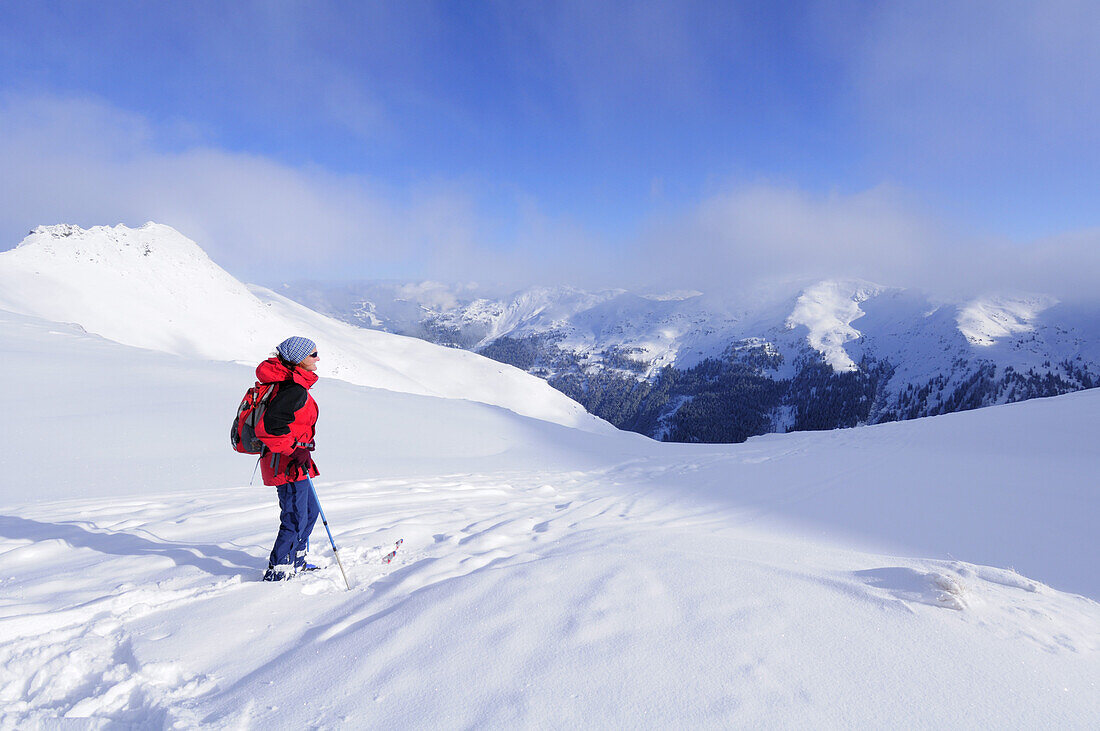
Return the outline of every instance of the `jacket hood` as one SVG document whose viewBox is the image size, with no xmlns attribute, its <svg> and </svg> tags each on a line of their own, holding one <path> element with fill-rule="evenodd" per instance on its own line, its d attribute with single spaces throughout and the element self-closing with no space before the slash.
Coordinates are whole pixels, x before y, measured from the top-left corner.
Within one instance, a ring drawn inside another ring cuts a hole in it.
<svg viewBox="0 0 1100 731">
<path fill-rule="evenodd" d="M 256 379 L 262 383 L 277 383 L 292 380 L 308 390 L 318 379 L 317 374 L 300 368 L 288 369 L 278 358 L 273 356 L 259 364 L 256 369 Z"/>
</svg>

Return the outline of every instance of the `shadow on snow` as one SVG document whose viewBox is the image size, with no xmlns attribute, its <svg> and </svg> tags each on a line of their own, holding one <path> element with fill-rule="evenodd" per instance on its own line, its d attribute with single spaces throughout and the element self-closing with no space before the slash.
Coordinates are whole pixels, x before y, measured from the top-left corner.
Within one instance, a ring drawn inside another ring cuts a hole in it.
<svg viewBox="0 0 1100 731">
<path fill-rule="evenodd" d="M 0 537 L 36 541 L 58 539 L 75 548 L 88 548 L 101 553 L 122 556 L 159 556 L 168 558 L 178 566 L 191 565 L 210 575 L 231 577 L 256 572 L 257 558 L 243 551 L 223 548 L 215 545 L 155 541 L 126 532 L 95 531 L 75 522 L 49 523 L 0 514 Z"/>
</svg>

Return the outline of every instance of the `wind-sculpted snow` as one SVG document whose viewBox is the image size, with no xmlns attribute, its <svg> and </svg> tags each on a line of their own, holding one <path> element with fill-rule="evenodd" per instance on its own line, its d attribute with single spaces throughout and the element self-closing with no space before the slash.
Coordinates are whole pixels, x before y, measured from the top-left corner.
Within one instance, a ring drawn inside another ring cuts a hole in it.
<svg viewBox="0 0 1100 731">
<path fill-rule="evenodd" d="M 43 226 L 36 229 L 16 249 L 0 254 L 0 309 L 55 321 L 77 323 L 87 330 L 124 344 L 185 356 L 256 363 L 272 353 L 275 345 L 291 335 L 305 335 L 317 342 L 322 355 L 322 374 L 357 384 L 422 395 L 468 399 L 503 407 L 525 415 L 599 432 L 609 427 L 539 379 L 465 351 L 438 348 L 420 340 L 361 329 L 318 314 L 263 288 L 245 286 L 212 262 L 196 244 L 169 227 L 150 222 L 137 230 L 123 226 L 83 229 L 73 226 Z"/>
<path fill-rule="evenodd" d="M 0 455 L 7 479 L 0 503 L 0 728 L 126 725 L 145 728 L 847 727 L 1090 728 L 1100 716 L 1100 588 L 1094 568 L 1099 391 L 877 427 L 757 438 L 730 446 L 657 444 L 629 434 L 592 434 L 480 404 L 321 382 L 317 488 L 354 588 L 346 592 L 320 526 L 310 554 L 322 569 L 281 585 L 258 582 L 279 519 L 272 489 L 246 486 L 252 460 L 229 453 L 224 431 L 250 368 L 132 349 L 64 327 L 9 314 L 0 323 L 0 339 L 15 350 L 0 362 L 3 380 L 21 384 L 13 411 L 19 426 Z M 405 541 L 390 565 L 381 561 L 400 537 Z"/>
</svg>

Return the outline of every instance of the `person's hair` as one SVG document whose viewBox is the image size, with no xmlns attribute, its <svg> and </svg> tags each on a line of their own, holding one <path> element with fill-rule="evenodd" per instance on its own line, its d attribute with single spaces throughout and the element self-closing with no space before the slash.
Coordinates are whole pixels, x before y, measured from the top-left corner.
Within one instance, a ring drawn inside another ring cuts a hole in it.
<svg viewBox="0 0 1100 731">
<path fill-rule="evenodd" d="M 277 358 L 279 362 L 286 366 L 286 367 L 292 371 L 298 367 L 298 364 L 292 363 L 283 357 L 276 348 L 271 355 Z"/>
</svg>

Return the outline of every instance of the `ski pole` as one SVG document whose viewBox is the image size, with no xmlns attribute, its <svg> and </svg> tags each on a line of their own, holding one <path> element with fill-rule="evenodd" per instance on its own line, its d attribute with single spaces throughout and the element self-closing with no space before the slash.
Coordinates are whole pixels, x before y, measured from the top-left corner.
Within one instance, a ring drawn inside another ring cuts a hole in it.
<svg viewBox="0 0 1100 731">
<path fill-rule="evenodd" d="M 326 518 L 320 503 L 316 489 L 311 479 L 307 474 L 306 479 L 311 489 L 316 503 L 318 507 L 318 511 L 329 538 L 336 560 L 344 579 L 348 591 L 351 589 L 347 576 L 339 556 L 337 547 L 334 540 Z"/>
</svg>

